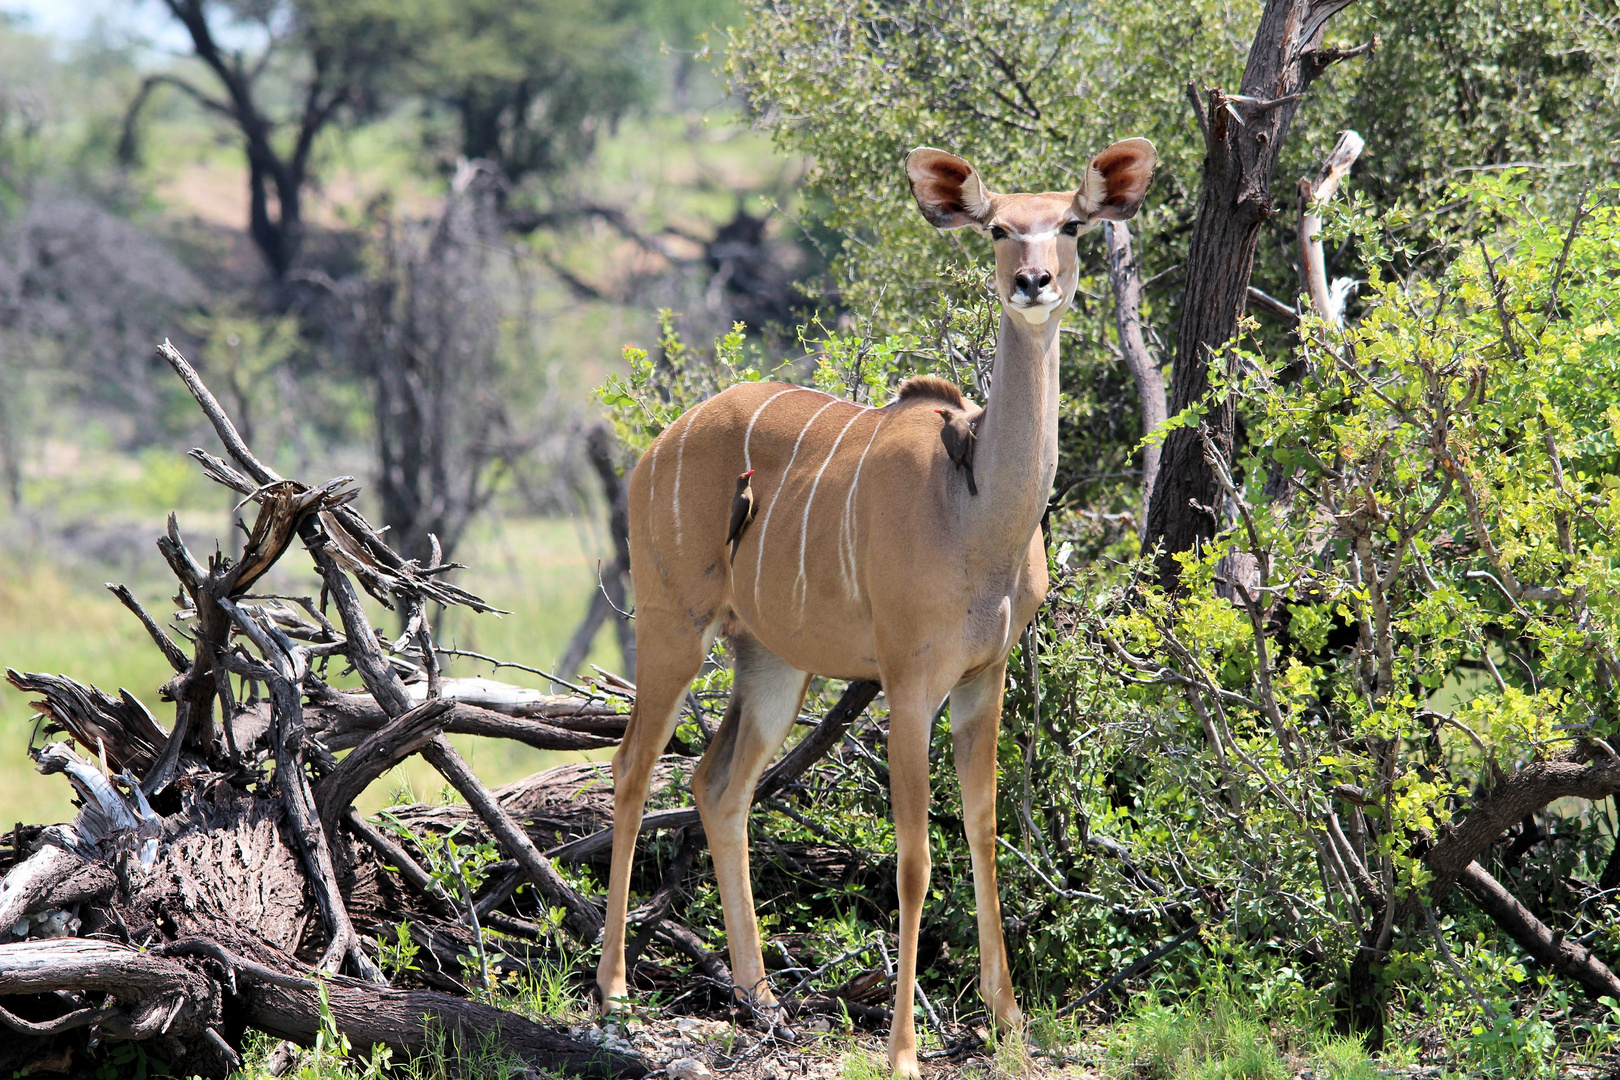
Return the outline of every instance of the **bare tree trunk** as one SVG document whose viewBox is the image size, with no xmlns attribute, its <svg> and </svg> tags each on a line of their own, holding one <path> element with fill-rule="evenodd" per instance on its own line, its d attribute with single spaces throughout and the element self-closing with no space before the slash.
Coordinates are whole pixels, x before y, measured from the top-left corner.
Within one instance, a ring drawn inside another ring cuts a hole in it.
<svg viewBox="0 0 1620 1080">
<path fill-rule="evenodd" d="M 405 557 L 426 560 L 437 537 L 443 558 L 452 558 L 468 525 L 495 494 L 494 480 L 518 452 L 516 442 L 508 439 L 506 404 L 499 398 L 496 371 L 500 337 L 500 306 L 492 281 L 491 252 L 497 250 L 500 226 L 495 203 L 502 179 L 488 162 L 464 162 L 456 172 L 438 218 L 429 224 L 388 220 L 382 224 L 383 266 L 365 278 L 333 287 L 355 293 L 349 332 L 373 382 L 378 464 L 377 487 L 383 522 L 392 531 L 391 542 Z"/>
<path fill-rule="evenodd" d="M 614 460 L 614 439 L 605 426 L 597 425 L 587 434 L 587 454 L 600 480 L 609 509 L 609 524 L 615 550 L 614 562 L 600 570 L 600 581 L 585 615 L 558 666 L 558 674 L 565 678 L 572 677 L 584 662 L 603 622 L 611 616 L 620 648 L 625 678 L 634 679 L 636 653 L 634 628 L 628 615 L 629 606 L 626 584 L 630 569 L 627 502 L 628 487 Z"/>
<path fill-rule="evenodd" d="M 0 343 L 0 486 L 4 489 L 7 500 L 13 508 L 20 506 L 22 494 L 22 450 L 21 419 L 18 407 L 22 374 L 4 343 Z"/>
<path fill-rule="evenodd" d="M 1227 363 L 1222 351 L 1233 336 L 1246 304 L 1254 254 L 1262 225 L 1275 213 L 1269 185 L 1297 105 L 1311 81 L 1334 61 L 1357 51 L 1322 50 L 1319 46 L 1327 21 L 1352 0 L 1268 0 L 1254 37 L 1239 95 L 1208 88 L 1201 103 L 1193 86 L 1187 88 L 1205 138 L 1204 184 L 1186 264 L 1187 286 L 1182 306 L 1169 409 L 1172 416 L 1207 397 L 1211 365 Z M 1167 438 L 1143 544 L 1145 552 L 1155 550 L 1161 584 L 1173 588 L 1180 577 L 1174 554 L 1194 548 L 1221 527 L 1221 493 L 1197 430 L 1177 429 Z M 1233 458 L 1234 410 L 1230 397 L 1213 403 L 1203 421 L 1215 448 L 1229 460 Z"/>
<path fill-rule="evenodd" d="M 1121 353 L 1135 381 L 1140 403 L 1143 437 L 1147 438 L 1163 424 L 1167 417 L 1165 386 L 1157 360 L 1145 344 L 1140 313 L 1142 282 L 1139 265 L 1134 255 L 1129 230 L 1125 222 L 1104 222 L 1108 251 L 1110 277 L 1115 297 L 1115 313 Z M 1162 444 L 1150 441 L 1143 448 L 1142 508 L 1137 532 L 1145 532 L 1162 453 Z"/>
<path fill-rule="evenodd" d="M 1364 141 L 1356 131 L 1345 130 L 1323 163 L 1315 181 L 1302 177 L 1299 183 L 1300 220 L 1299 235 L 1301 266 L 1306 291 L 1317 314 L 1332 326 L 1340 326 L 1343 322 L 1344 298 L 1333 295 L 1326 277 L 1325 257 L 1319 235 L 1321 224 L 1319 208 L 1334 197 L 1343 179 L 1364 148 Z"/>
</svg>

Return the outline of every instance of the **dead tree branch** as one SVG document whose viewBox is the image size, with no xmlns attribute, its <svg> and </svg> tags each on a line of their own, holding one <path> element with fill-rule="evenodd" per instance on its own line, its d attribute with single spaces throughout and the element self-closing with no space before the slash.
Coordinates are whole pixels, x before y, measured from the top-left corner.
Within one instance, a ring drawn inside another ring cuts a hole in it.
<svg viewBox="0 0 1620 1080">
<path fill-rule="evenodd" d="M 1299 182 L 1299 238 L 1301 266 L 1304 288 L 1316 313 L 1331 326 L 1340 326 L 1343 322 L 1344 295 L 1330 288 L 1326 276 L 1325 258 L 1319 234 L 1321 227 L 1320 208 L 1334 197 L 1342 181 L 1365 147 L 1362 137 L 1353 130 L 1342 131 L 1334 148 L 1323 161 L 1315 180 L 1302 177 Z"/>
<path fill-rule="evenodd" d="M 443 727 L 443 718 L 453 710 L 453 703 L 441 700 L 430 700 L 403 713 L 369 736 L 332 771 L 325 776 L 314 791 L 315 804 L 320 808 L 320 820 L 327 837 L 335 836 L 337 821 L 345 815 L 353 800 L 374 780 L 406 758 L 417 752 L 439 735 Z"/>
<path fill-rule="evenodd" d="M 1245 304 L 1255 250 L 1263 224 L 1276 212 L 1269 185 L 1301 96 L 1333 57 L 1320 48 L 1326 23 L 1352 0 L 1268 0 L 1259 19 L 1238 96 L 1207 90 L 1208 109 L 1200 111 L 1206 147 L 1203 188 L 1186 264 L 1186 288 L 1178 331 L 1169 410 L 1172 416 L 1207 397 L 1212 364 L 1227 363 L 1223 351 L 1236 332 Z M 1209 538 L 1225 523 L 1213 519 L 1209 509 L 1220 505 L 1218 486 L 1196 431 L 1184 429 L 1172 432 L 1165 441 L 1156 493 L 1143 536 L 1143 552 L 1155 552 L 1161 584 L 1172 588 L 1179 579 L 1178 554 Z M 1232 400 L 1215 402 L 1206 419 L 1217 447 L 1228 460 L 1232 457 L 1235 416 Z"/>
<path fill-rule="evenodd" d="M 1556 973 L 1575 980 L 1588 989 L 1594 997 L 1607 996 L 1620 998 L 1620 979 L 1587 948 L 1552 931 L 1476 862 L 1470 861 L 1458 875 L 1457 883 L 1469 897 L 1501 927 L 1530 955 Z"/>
<path fill-rule="evenodd" d="M 1140 313 L 1143 284 L 1139 265 L 1133 252 L 1129 230 L 1125 222 L 1105 222 L 1110 278 L 1115 298 L 1115 318 L 1121 353 L 1136 383 L 1142 417 L 1143 445 L 1143 487 L 1141 523 L 1145 529 L 1163 446 L 1150 438 L 1152 434 L 1168 418 L 1163 376 L 1157 360 L 1149 350 L 1144 337 Z"/>
</svg>

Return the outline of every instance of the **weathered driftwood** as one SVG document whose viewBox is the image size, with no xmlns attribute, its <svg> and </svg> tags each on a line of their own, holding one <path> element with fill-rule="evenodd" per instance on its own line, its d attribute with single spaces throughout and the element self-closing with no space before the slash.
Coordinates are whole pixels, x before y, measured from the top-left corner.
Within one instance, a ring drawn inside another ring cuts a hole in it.
<svg viewBox="0 0 1620 1080">
<path fill-rule="evenodd" d="M 444 725 L 444 732 L 512 739 L 542 750 L 585 750 L 614 746 L 621 737 L 628 718 L 628 704 L 616 699 L 601 700 L 551 695 L 482 678 L 444 679 L 442 697 L 454 705 Z M 310 730 L 320 736 L 324 745 L 335 751 L 350 748 L 383 725 L 388 715 L 369 693 L 349 693 L 322 686 L 310 694 L 310 705 L 306 710 Z M 407 698 L 415 704 L 425 700 L 425 684 L 406 684 Z M 267 705 L 257 711 L 268 712 Z"/>
<path fill-rule="evenodd" d="M 94 754 L 106 749 L 109 769 L 119 772 L 130 770 L 143 774 L 152 767 L 169 741 L 169 737 L 141 703 L 126 690 L 115 699 L 95 687 L 87 686 L 65 676 L 36 673 L 23 673 L 7 668 L 5 677 L 19 692 L 43 695 L 33 703 L 35 708 L 49 719 L 49 731 L 65 731 Z"/>
<path fill-rule="evenodd" d="M 443 718 L 454 708 L 450 702 L 435 698 L 414 707 L 391 720 L 368 737 L 335 768 L 325 776 L 315 790 L 315 801 L 320 805 L 320 818 L 324 831 L 330 835 L 336 835 L 336 826 L 354 800 L 371 782 L 437 737 L 443 726 Z"/>
<path fill-rule="evenodd" d="M 445 729 L 511 737 L 550 748 L 608 746 L 623 722 L 616 707 L 585 699 L 558 699 L 483 680 L 441 680 L 423 611 L 428 602 L 491 606 L 436 577 L 445 567 L 420 565 L 394 554 L 349 503 L 354 493 L 348 477 L 311 487 L 277 476 L 256 459 L 183 357 L 166 345 L 163 353 L 192 392 L 234 460 L 194 453 L 209 475 L 258 505 L 252 528 L 236 556 L 194 557 L 173 517 L 158 547 L 179 581 L 189 657 L 126 589 L 112 590 L 140 621 L 177 674 L 161 693 L 176 706 L 167 732 L 130 693 L 115 697 L 64 677 L 7 671 L 10 682 L 36 697 L 50 730 L 67 732 L 87 755 L 55 743 L 36 754 L 41 771 L 67 773 L 85 807 L 73 824 L 12 837 L 0 890 L 0 1023 L 17 1031 L 0 1056 L 13 1070 L 56 1068 L 99 1038 L 157 1039 L 159 1056 L 189 1073 L 220 1075 L 234 1065 L 242 1024 L 308 1042 L 320 1028 L 321 1006 L 311 974 L 327 973 L 331 1015 L 358 1048 L 378 1043 L 403 1051 L 463 1045 L 474 1030 L 537 1067 L 601 1075 L 641 1075 L 645 1068 L 509 1014 L 432 990 L 385 989 L 371 937 L 405 925 L 423 947 L 420 981 L 465 992 L 461 961 L 473 943 L 454 904 L 407 851 L 352 814 L 351 803 L 368 782 L 410 753 L 427 751 L 489 819 L 487 827 L 516 835 L 543 870 L 548 863 L 440 737 Z M 342 630 L 309 600 L 295 607 L 249 590 L 298 541 L 310 553 L 340 614 Z M 393 658 L 364 620 L 350 576 L 380 600 L 407 613 L 412 629 Z M 320 659 L 344 657 L 367 679 L 369 698 L 333 690 L 316 674 Z M 586 937 L 596 910 L 552 872 L 551 880 L 575 900 L 575 931 Z M 394 670 L 398 664 L 430 674 L 424 687 L 407 689 Z M 397 855 L 417 871 L 404 881 L 380 860 Z"/>
</svg>

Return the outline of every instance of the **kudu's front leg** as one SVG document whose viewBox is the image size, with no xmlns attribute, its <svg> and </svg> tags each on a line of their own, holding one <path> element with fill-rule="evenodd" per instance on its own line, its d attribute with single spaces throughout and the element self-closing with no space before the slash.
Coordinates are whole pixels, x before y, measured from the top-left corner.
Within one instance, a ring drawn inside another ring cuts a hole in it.
<svg viewBox="0 0 1620 1080">
<path fill-rule="evenodd" d="M 894 1074 L 906 1080 L 920 1078 L 913 1006 L 915 996 L 917 947 L 922 909 L 927 894 L 931 870 L 928 831 L 930 788 L 928 752 L 932 717 L 931 698 L 926 685 L 897 686 L 891 691 L 891 679 L 883 680 L 890 705 L 888 751 L 892 811 L 896 837 L 898 870 L 897 879 L 900 909 L 898 966 L 888 1054 Z"/>
<path fill-rule="evenodd" d="M 1015 999 L 1003 937 L 996 868 L 997 748 L 1005 682 L 1006 658 L 952 690 L 950 711 L 954 754 L 961 791 L 965 831 L 971 853 L 980 957 L 980 992 L 996 1024 L 1003 1031 L 1018 1030 L 1024 1019 Z"/>
</svg>

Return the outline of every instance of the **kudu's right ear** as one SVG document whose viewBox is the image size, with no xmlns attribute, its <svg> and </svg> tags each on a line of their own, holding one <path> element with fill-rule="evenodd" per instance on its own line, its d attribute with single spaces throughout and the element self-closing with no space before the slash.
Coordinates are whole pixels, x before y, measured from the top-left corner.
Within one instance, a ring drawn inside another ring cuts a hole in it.
<svg viewBox="0 0 1620 1080">
<path fill-rule="evenodd" d="M 1152 143 L 1144 138 L 1136 137 L 1117 142 L 1096 155 L 1088 165 L 1081 187 L 1075 192 L 1075 208 L 1090 222 L 1101 220 L 1124 221 L 1134 216 L 1140 207 L 1151 184 L 1157 160 L 1156 151 Z"/>
<path fill-rule="evenodd" d="M 990 214 L 989 192 L 972 166 L 960 156 L 929 147 L 920 147 L 910 151 L 905 160 L 905 167 L 911 190 L 924 217 L 937 228 L 954 229 L 966 226 L 983 226 L 988 222 Z"/>
</svg>

